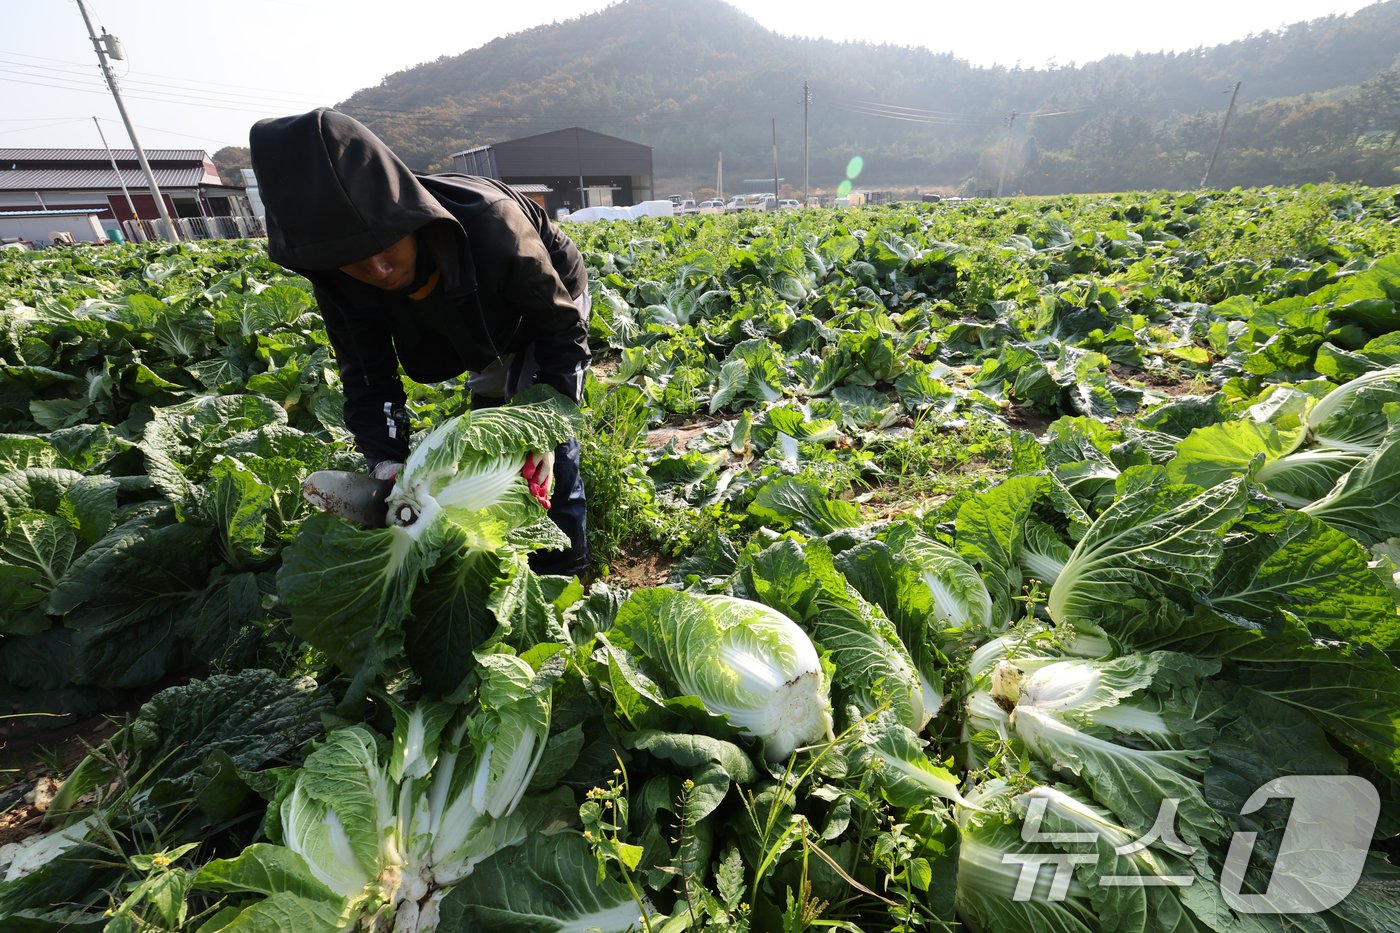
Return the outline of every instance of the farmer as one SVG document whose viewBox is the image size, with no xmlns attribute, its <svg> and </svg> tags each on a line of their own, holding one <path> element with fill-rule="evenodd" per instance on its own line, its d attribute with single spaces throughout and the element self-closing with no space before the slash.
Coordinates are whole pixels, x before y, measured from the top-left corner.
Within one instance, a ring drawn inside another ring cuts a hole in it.
<svg viewBox="0 0 1400 933">
<path fill-rule="evenodd" d="M 309 278 L 339 365 L 345 398 L 344 419 L 374 478 L 391 479 L 408 455 L 410 426 L 399 368 L 418 383 L 440 382 L 468 373 L 472 409 L 499 405 L 530 384 L 546 383 L 577 403 L 589 363 L 587 274 L 579 251 L 538 205 L 496 180 L 459 174 L 419 175 L 411 172 L 385 144 L 355 119 L 333 110 L 318 109 L 305 114 L 259 121 L 250 131 L 251 159 L 265 207 L 269 258 Z M 572 541 L 568 551 L 536 551 L 531 564 L 539 572 L 582 576 L 587 572 L 586 511 L 576 438 L 550 451 L 529 455 L 523 471 L 537 493 L 553 484 L 549 515 Z"/>
</svg>

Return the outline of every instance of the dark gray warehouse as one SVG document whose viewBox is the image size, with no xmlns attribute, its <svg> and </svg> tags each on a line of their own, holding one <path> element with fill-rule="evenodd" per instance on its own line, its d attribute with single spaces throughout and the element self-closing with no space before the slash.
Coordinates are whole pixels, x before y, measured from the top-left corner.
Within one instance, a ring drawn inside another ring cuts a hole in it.
<svg viewBox="0 0 1400 933">
<path fill-rule="evenodd" d="M 542 186 L 547 190 L 531 189 L 552 215 L 561 209 L 575 210 L 587 206 L 628 206 L 653 198 L 653 164 L 651 147 L 577 127 L 487 145 L 452 154 L 454 172 L 487 176 L 518 186 Z"/>
</svg>

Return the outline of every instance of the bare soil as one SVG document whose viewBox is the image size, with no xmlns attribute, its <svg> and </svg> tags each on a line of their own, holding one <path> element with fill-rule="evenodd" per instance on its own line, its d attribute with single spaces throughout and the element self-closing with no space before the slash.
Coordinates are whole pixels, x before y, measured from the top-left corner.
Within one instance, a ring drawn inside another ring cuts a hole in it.
<svg viewBox="0 0 1400 933">
<path fill-rule="evenodd" d="M 646 438 L 646 444 L 653 448 L 661 448 L 674 439 L 677 449 L 684 450 L 691 440 L 722 423 L 723 419 L 716 418 L 706 421 L 683 425 L 666 425 L 649 431 Z"/>
<path fill-rule="evenodd" d="M 1110 373 L 1115 379 L 1125 382 L 1136 382 L 1150 389 L 1160 392 L 1173 398 L 1192 394 L 1199 389 L 1196 380 L 1178 376 L 1173 376 L 1157 371 L 1132 369 L 1117 363 L 1111 363 L 1109 369 Z"/>
<path fill-rule="evenodd" d="M 47 732 L 29 735 L 0 746 L 0 846 L 18 842 L 44 830 L 43 819 L 49 802 L 63 780 L 91 749 L 112 736 L 119 728 L 120 720 L 113 714 L 89 717 L 71 725 Z"/>
<path fill-rule="evenodd" d="M 629 548 L 625 550 L 612 565 L 609 575 L 604 579 L 609 583 L 629 589 L 648 588 L 662 585 L 667 582 L 672 568 L 677 561 L 669 556 L 639 548 L 633 551 Z"/>
<path fill-rule="evenodd" d="M 1044 435 L 1049 425 L 1058 419 L 1060 415 L 1048 415 L 1038 412 L 1031 408 L 1013 405 L 1003 413 L 1007 424 L 1014 429 L 1026 431 L 1037 437 Z"/>
</svg>

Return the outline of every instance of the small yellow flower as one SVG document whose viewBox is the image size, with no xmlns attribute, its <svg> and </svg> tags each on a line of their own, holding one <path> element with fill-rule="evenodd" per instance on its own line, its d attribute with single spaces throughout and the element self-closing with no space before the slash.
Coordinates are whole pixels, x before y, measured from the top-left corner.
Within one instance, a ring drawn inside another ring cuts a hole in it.
<svg viewBox="0 0 1400 933">
<path fill-rule="evenodd" d="M 152 864 L 158 868 L 163 868 L 167 867 L 171 864 L 171 860 L 164 854 L 158 854 L 152 857 Z"/>
</svg>

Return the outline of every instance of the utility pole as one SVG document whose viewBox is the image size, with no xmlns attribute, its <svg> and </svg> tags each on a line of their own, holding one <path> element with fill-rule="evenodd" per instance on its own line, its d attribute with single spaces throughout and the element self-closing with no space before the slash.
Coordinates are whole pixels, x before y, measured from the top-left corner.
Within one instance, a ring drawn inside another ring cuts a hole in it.
<svg viewBox="0 0 1400 933">
<path fill-rule="evenodd" d="M 810 163 L 808 110 L 811 98 L 811 93 L 808 82 L 804 80 L 803 92 L 804 114 L 804 191 L 803 208 L 807 207 L 810 197 Z"/>
<path fill-rule="evenodd" d="M 97 117 L 93 117 L 95 125 L 109 156 L 114 172 L 121 187 L 133 221 L 140 221 L 129 191 L 122 176 L 113 152 L 106 139 Z"/>
<path fill-rule="evenodd" d="M 1231 97 L 1217 140 L 1216 144 L 1206 171 L 1200 183 L 1200 187 L 1205 187 L 1216 163 L 1236 100 L 1241 83 L 1237 81 L 1233 86 Z"/>
<path fill-rule="evenodd" d="M 778 155 L 776 135 L 776 117 L 772 118 L 772 135 L 773 139 L 772 148 L 773 174 L 774 183 L 773 187 L 774 207 L 776 208 L 779 195 Z"/>
<path fill-rule="evenodd" d="M 137 159 L 146 177 L 150 191 L 165 228 L 168 239 L 178 241 L 179 235 L 165 205 L 155 177 L 122 101 L 117 81 L 108 59 L 123 60 L 124 56 L 119 41 L 104 30 L 101 38 L 96 34 L 83 0 L 76 1 L 86 25 L 104 77 L 114 97 L 118 110 L 127 130 Z"/>
<path fill-rule="evenodd" d="M 1014 110 L 1010 114 L 1007 124 L 1008 129 L 997 189 L 996 196 L 1000 198 L 1002 194 L 1007 165 L 1010 160 L 1011 155 L 1012 137 L 1014 122 L 1018 113 Z"/>
</svg>

